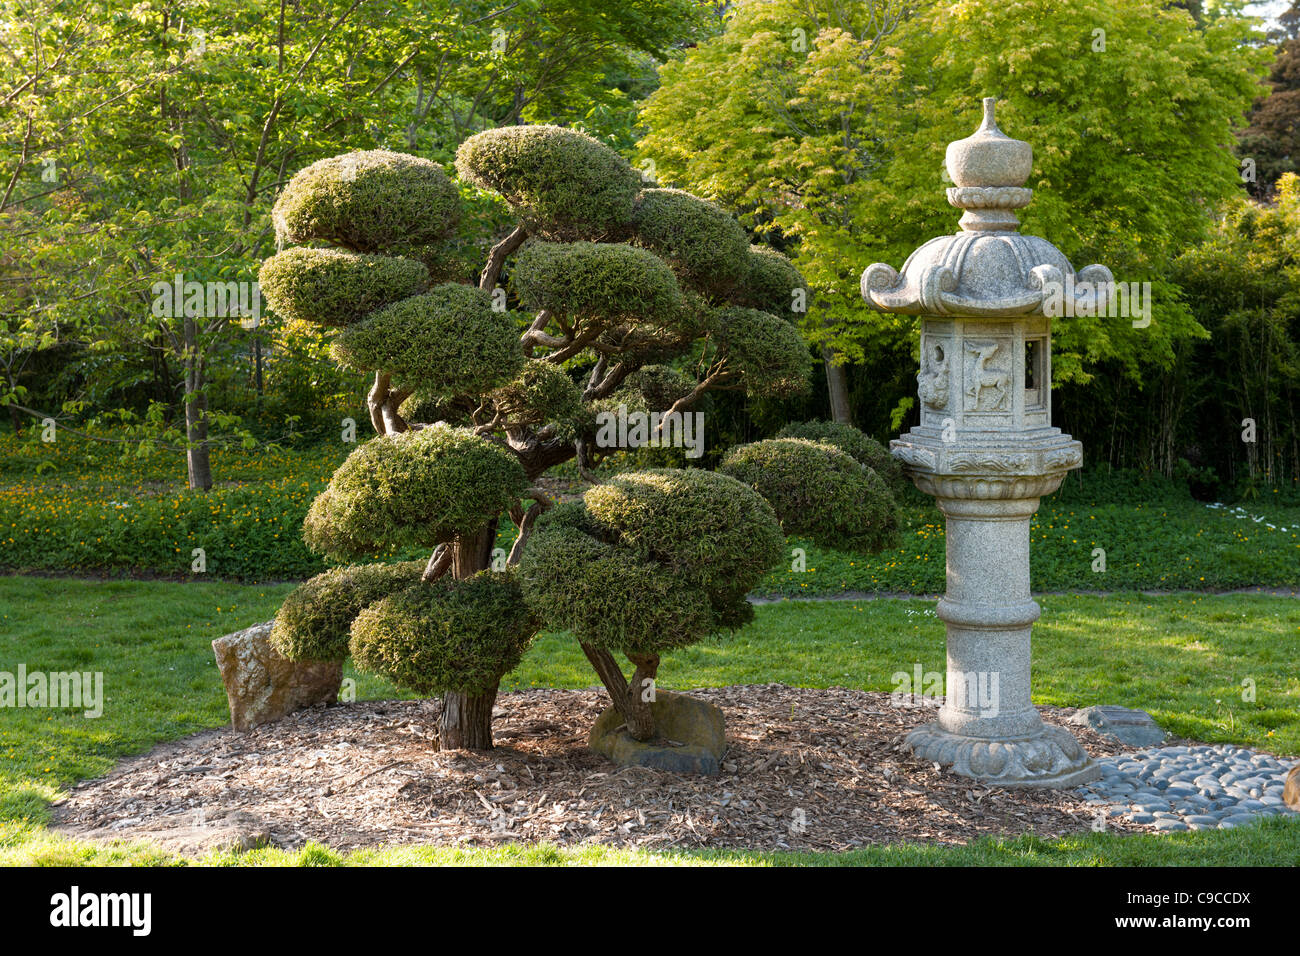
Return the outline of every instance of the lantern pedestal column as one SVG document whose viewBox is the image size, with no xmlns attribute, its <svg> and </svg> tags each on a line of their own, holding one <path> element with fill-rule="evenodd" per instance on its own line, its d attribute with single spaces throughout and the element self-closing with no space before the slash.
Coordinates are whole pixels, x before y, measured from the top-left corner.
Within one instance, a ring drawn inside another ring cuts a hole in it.
<svg viewBox="0 0 1300 956">
<path fill-rule="evenodd" d="M 1041 612 L 1029 589 L 1029 525 L 1039 503 L 1038 497 L 1025 499 L 938 498 L 937 503 L 946 516 L 947 552 L 947 593 L 935 611 L 947 628 L 946 698 L 936 721 L 910 732 L 905 742 L 920 757 L 992 785 L 1008 787 L 1071 787 L 1097 779 L 1101 772 L 1068 730 L 1043 723 L 1030 698 L 1031 628 Z"/>
</svg>

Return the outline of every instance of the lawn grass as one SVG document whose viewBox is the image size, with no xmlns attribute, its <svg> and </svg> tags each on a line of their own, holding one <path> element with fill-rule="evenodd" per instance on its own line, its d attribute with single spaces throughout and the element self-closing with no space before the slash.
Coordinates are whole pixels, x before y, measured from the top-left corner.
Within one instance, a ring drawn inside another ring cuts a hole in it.
<svg viewBox="0 0 1300 956">
<path fill-rule="evenodd" d="M 1248 506 L 1218 507 L 1188 499 L 1163 502 L 1093 503 L 1060 502 L 1045 497 L 1031 523 L 1031 574 L 1035 589 L 1044 591 L 1223 590 L 1252 587 L 1295 587 L 1300 585 L 1300 507 L 1262 502 Z M 945 540 L 943 516 L 933 505 L 911 505 L 903 510 L 901 546 L 876 555 L 858 556 L 822 548 L 805 539 L 789 538 L 786 546 L 791 560 L 765 577 L 755 589 L 758 593 L 794 596 L 821 596 L 848 592 L 934 594 L 945 590 Z M 802 549 L 804 559 L 797 563 L 795 549 Z"/>
<path fill-rule="evenodd" d="M 103 716 L 92 720 L 75 711 L 7 709 L 0 724 L 0 861 L 21 858 L 99 862 L 160 861 L 155 851 L 77 848 L 44 833 L 48 802 L 61 790 L 161 741 L 227 723 L 225 698 L 209 644 L 216 636 L 270 618 L 291 586 L 253 586 L 224 582 L 103 581 L 0 577 L 0 669 L 103 671 L 106 701 Z M 1036 702 L 1078 706 L 1104 702 L 1143 707 L 1172 732 L 1206 741 L 1239 743 L 1283 754 L 1300 754 L 1300 682 L 1294 664 L 1300 650 L 1300 601 L 1261 595 L 1182 595 L 1151 597 L 1122 593 L 1107 598 L 1085 595 L 1043 597 L 1044 619 L 1035 629 L 1034 672 Z M 893 673 L 944 667 L 944 632 L 929 600 L 878 600 L 830 602 L 784 602 L 758 607 L 756 621 L 729 638 L 708 642 L 665 656 L 660 686 L 674 688 L 777 682 L 810 687 L 838 686 L 883 691 L 894 690 Z M 1167 836 L 1133 844 L 1100 836 L 1072 842 L 989 844 L 956 857 L 964 862 L 1124 862 L 1161 862 Z M 501 687 L 592 687 L 596 682 L 574 640 L 545 633 Z M 1258 852 L 1274 862 L 1297 859 L 1295 829 L 1280 831 L 1257 847 L 1238 832 L 1178 834 L 1191 856 L 1168 862 L 1241 861 L 1241 853 Z M 499 849 L 500 858 L 446 857 L 451 851 L 406 848 L 376 859 L 355 855 L 344 862 L 514 862 L 509 852 Z M 919 847 L 908 849 L 875 848 L 845 857 L 846 862 L 926 862 L 919 854 L 952 854 L 957 850 Z M 387 682 L 348 670 L 360 698 L 402 697 Z M 560 852 L 566 862 L 639 862 L 621 851 Z M 295 855 L 261 851 L 247 862 L 293 864 Z M 544 862 L 552 850 L 529 848 L 518 862 Z M 1254 681 L 1254 701 L 1243 700 L 1242 680 Z M 760 855 L 741 855 L 735 862 L 779 862 Z M 590 861 L 582 853 L 610 854 Z"/>
<path fill-rule="evenodd" d="M 1300 817 L 1268 817 L 1251 826 L 1229 830 L 1122 836 L 1112 833 L 1084 833 L 1050 840 L 1029 834 L 1012 839 L 982 838 L 965 845 L 945 846 L 911 843 L 889 844 L 840 853 L 778 852 L 726 849 L 652 851 L 596 845 L 564 848 L 549 844 L 511 844 L 489 848 L 458 848 L 421 845 L 377 848 L 341 853 L 313 842 L 294 852 L 271 848 L 211 854 L 197 862 L 170 855 L 147 843 L 108 846 L 59 838 L 39 829 L 0 825 L 0 866 L 176 866 L 197 865 L 291 867 L 352 866 L 869 866 L 1141 866 L 1145 867 L 1228 866 L 1300 866 Z"/>
</svg>

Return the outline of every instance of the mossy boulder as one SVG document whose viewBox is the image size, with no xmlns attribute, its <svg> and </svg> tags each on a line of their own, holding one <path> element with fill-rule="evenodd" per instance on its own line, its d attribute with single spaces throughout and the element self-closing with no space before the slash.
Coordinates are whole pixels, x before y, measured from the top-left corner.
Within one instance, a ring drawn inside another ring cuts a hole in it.
<svg viewBox="0 0 1300 956">
<path fill-rule="evenodd" d="M 602 712 L 590 731 L 589 742 L 591 749 L 606 756 L 619 766 L 639 766 L 675 773 L 716 775 L 726 750 L 725 723 L 722 711 L 715 706 L 690 696 L 659 690 L 650 706 L 657 735 L 655 739 L 643 742 L 635 740 L 628 732 L 618 711 L 612 707 Z"/>
</svg>

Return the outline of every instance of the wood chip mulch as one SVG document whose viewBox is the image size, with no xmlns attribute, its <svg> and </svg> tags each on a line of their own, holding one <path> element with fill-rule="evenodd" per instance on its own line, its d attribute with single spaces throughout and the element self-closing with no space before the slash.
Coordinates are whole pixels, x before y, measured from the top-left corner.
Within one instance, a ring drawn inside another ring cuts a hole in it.
<svg viewBox="0 0 1300 956">
<path fill-rule="evenodd" d="M 533 690 L 502 694 L 497 702 L 494 751 L 443 753 L 434 750 L 439 701 L 368 701 L 309 709 L 249 733 L 211 730 L 160 746 L 76 787 L 53 807 L 54 829 L 73 837 L 156 840 L 177 852 L 202 852 L 243 831 L 247 845 L 263 842 L 294 850 L 310 839 L 339 850 L 388 844 L 489 845 L 510 841 L 633 846 L 837 850 L 906 840 L 957 845 L 988 834 L 1058 836 L 1092 829 L 1094 814 L 1076 791 L 990 789 L 939 770 L 898 747 L 905 732 L 935 717 L 934 708 L 896 708 L 888 694 L 841 689 L 803 689 L 774 684 L 689 691 L 724 709 L 729 745 L 721 774 L 713 778 L 618 767 L 586 748 L 586 733 L 608 701 L 602 690 Z M 1094 758 L 1131 749 L 1083 727 L 1069 727 Z M 1074 709 L 1041 707 L 1044 719 L 1061 725 Z M 1110 830 L 1144 831 L 1149 828 L 1111 819 Z"/>
</svg>

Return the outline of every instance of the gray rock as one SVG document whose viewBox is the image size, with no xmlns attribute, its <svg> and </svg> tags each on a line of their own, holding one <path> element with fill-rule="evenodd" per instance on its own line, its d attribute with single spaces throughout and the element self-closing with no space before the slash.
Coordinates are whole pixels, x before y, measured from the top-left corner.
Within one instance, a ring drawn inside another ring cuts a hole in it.
<svg viewBox="0 0 1300 956">
<path fill-rule="evenodd" d="M 1219 822 L 1219 829 L 1229 829 L 1244 825 L 1252 824 L 1256 822 L 1257 818 L 1255 815 L 1247 814 L 1237 814 L 1225 817 Z"/>
<path fill-rule="evenodd" d="M 1188 829 L 1187 824 L 1178 819 L 1157 819 L 1155 823 L 1156 830 L 1172 832 L 1184 831 Z"/>
</svg>

